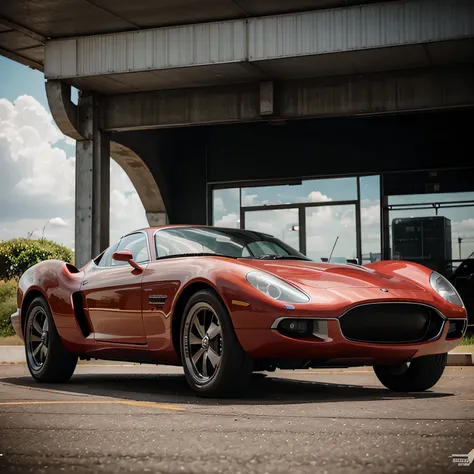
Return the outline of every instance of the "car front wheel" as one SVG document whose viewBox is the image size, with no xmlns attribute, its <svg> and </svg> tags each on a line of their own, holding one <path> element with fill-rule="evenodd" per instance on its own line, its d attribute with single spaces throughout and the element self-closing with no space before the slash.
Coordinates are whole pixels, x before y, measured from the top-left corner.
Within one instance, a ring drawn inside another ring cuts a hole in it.
<svg viewBox="0 0 474 474">
<path fill-rule="evenodd" d="M 63 345 L 57 330 L 51 313 L 48 305 L 45 299 L 41 297 L 36 297 L 29 307 L 27 313 L 25 327 L 25 346 L 27 365 L 32 376 L 39 382 L 64 382 L 70 379 L 75 369 L 77 362 L 77 357 L 68 351 Z"/>
<path fill-rule="evenodd" d="M 251 379 L 253 364 L 252 360 L 245 352 L 237 339 L 230 316 L 225 306 L 213 290 L 201 290 L 193 295 L 188 302 L 185 309 L 181 329 L 181 354 L 184 370 L 188 383 L 197 394 L 204 397 L 228 397 L 238 396 L 248 385 Z"/>
<path fill-rule="evenodd" d="M 447 353 L 441 354 L 423 356 L 401 364 L 393 365 L 378 365 L 374 366 L 375 373 L 381 383 L 390 390 L 398 392 L 419 392 L 427 390 L 434 386 L 438 382 L 442 375 L 446 366 L 447 360 Z"/>
</svg>

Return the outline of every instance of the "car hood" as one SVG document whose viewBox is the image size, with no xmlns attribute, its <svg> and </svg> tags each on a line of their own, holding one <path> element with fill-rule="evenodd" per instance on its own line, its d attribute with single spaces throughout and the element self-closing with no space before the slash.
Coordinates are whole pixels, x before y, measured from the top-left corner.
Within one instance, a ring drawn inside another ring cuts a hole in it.
<svg viewBox="0 0 474 474">
<path fill-rule="evenodd" d="M 389 274 L 383 274 L 362 266 L 339 264 L 331 264 L 303 261 L 285 260 L 271 261 L 250 260 L 245 264 L 256 269 L 270 273 L 303 289 L 308 288 L 320 289 L 363 288 L 381 288 L 397 290 L 424 291 L 422 287 L 411 281 Z"/>
</svg>

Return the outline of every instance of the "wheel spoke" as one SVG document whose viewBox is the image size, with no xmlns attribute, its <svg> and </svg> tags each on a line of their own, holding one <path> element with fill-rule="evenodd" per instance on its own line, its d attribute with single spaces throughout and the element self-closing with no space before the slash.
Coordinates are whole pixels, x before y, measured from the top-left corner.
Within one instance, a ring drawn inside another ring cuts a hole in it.
<svg viewBox="0 0 474 474">
<path fill-rule="evenodd" d="M 32 333 L 31 332 L 30 338 L 30 342 L 40 342 L 41 340 L 42 339 L 38 336 Z"/>
<path fill-rule="evenodd" d="M 42 331 L 44 332 L 48 331 L 48 319 L 46 316 L 43 324 Z"/>
<path fill-rule="evenodd" d="M 36 334 L 42 335 L 42 328 L 37 319 L 34 319 L 32 326 L 32 328 L 38 333 Z"/>
<path fill-rule="evenodd" d="M 201 339 L 196 336 L 191 332 L 190 334 L 189 343 L 191 345 L 201 345 L 202 343 L 202 339 Z"/>
<path fill-rule="evenodd" d="M 206 352 L 204 352 L 203 360 L 202 365 L 202 374 L 204 377 L 208 377 L 207 363 L 208 359 L 208 353 Z"/>
<path fill-rule="evenodd" d="M 41 351 L 41 358 L 42 362 L 44 362 L 46 358 L 47 354 L 47 347 L 43 344 Z"/>
<path fill-rule="evenodd" d="M 213 368 L 215 369 L 219 363 L 220 361 L 220 357 L 210 346 L 209 349 L 207 353 L 207 357 L 211 363 Z"/>
<path fill-rule="evenodd" d="M 41 342 L 36 348 L 33 352 L 33 356 L 36 357 L 38 353 L 42 350 L 43 346 L 43 342 Z"/>
<path fill-rule="evenodd" d="M 201 339 L 205 337 L 205 332 L 203 326 L 201 326 L 199 319 L 196 317 L 193 325 L 196 329 L 198 333 L 201 337 Z"/>
<path fill-rule="evenodd" d="M 192 359 L 195 365 L 196 365 L 199 360 L 204 353 L 204 349 L 201 347 L 192 357 Z"/>
<path fill-rule="evenodd" d="M 221 333 L 221 329 L 219 325 L 217 325 L 213 322 L 212 322 L 207 332 L 208 335 L 211 340 Z"/>
</svg>

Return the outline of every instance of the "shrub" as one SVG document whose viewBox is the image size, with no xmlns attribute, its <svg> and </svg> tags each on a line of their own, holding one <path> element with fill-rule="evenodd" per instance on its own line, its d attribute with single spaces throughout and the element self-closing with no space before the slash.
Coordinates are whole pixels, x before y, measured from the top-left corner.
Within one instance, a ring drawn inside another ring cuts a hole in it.
<svg viewBox="0 0 474 474">
<path fill-rule="evenodd" d="M 13 336 L 15 333 L 10 320 L 10 316 L 17 310 L 17 286 L 16 282 L 9 281 L 11 282 L 2 283 L 0 280 L 0 337 Z"/>
<path fill-rule="evenodd" d="M 8 281 L 13 279 L 18 280 L 26 270 L 35 264 L 48 259 L 57 259 L 73 263 L 73 252 L 68 248 L 51 241 L 45 240 L 14 239 L 8 241 L 0 242 L 0 280 Z"/>
</svg>

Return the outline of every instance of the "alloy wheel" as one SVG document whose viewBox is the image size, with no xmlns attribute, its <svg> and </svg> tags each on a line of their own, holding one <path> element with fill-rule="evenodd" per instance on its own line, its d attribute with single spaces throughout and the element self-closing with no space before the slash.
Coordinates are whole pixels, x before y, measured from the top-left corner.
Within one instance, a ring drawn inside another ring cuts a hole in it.
<svg viewBox="0 0 474 474">
<path fill-rule="evenodd" d="M 194 305 L 187 314 L 184 330 L 184 344 L 185 362 L 194 379 L 199 383 L 206 383 L 217 375 L 223 353 L 223 342 L 220 321 L 218 316 L 213 308 L 208 303 L 200 302 Z"/>
<path fill-rule="evenodd" d="M 48 318 L 42 307 L 35 307 L 29 319 L 26 334 L 26 343 L 28 360 L 32 368 L 36 371 L 40 370 L 43 366 L 46 360 L 48 352 L 50 340 Z"/>
</svg>

